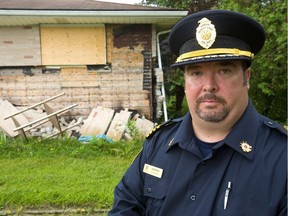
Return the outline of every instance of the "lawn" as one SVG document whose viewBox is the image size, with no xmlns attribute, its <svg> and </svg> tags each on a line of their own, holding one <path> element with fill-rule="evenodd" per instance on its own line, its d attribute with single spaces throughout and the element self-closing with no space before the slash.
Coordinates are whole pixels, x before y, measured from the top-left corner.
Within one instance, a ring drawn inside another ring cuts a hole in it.
<svg viewBox="0 0 288 216">
<path fill-rule="evenodd" d="M 27 142 L 19 139 L 6 139 L 0 139 L 0 210 L 5 212 L 14 211 L 20 212 L 29 209 L 45 210 L 50 209 L 78 209 L 79 211 L 92 212 L 96 209 L 110 209 L 113 203 L 113 191 L 115 186 L 119 181 L 127 168 L 131 163 L 141 148 L 143 140 L 136 140 L 128 142 L 107 143 L 102 140 L 93 140 L 89 143 L 81 143 L 75 139 L 70 138 L 42 140 L 32 139 Z"/>
</svg>

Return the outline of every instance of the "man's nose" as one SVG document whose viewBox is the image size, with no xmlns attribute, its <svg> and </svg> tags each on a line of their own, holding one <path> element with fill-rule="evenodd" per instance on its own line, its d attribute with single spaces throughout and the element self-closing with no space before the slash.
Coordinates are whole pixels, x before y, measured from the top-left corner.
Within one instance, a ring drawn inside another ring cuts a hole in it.
<svg viewBox="0 0 288 216">
<path fill-rule="evenodd" d="M 218 91 L 218 87 L 215 75 L 211 74 L 206 76 L 205 77 L 203 89 L 205 92 L 214 92 Z"/>
</svg>

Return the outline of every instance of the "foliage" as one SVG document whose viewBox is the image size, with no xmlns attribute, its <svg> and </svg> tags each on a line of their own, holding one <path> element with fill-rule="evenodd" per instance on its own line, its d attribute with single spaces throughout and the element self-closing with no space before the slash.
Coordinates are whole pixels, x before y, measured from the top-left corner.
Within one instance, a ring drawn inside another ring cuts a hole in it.
<svg viewBox="0 0 288 216">
<path fill-rule="evenodd" d="M 1 130 L 0 131 L 0 145 L 6 143 L 7 141 L 7 137 L 5 133 Z"/>
<path fill-rule="evenodd" d="M 130 141 L 121 141 L 113 143 L 110 143 L 105 140 L 101 139 L 97 139 L 93 138 L 89 143 L 80 143 L 77 139 L 73 138 L 53 138 L 47 139 L 29 138 L 28 141 L 21 138 L 6 138 L 6 141 L 0 145 L 0 158 L 7 158 L 11 159 L 20 157 L 24 157 L 28 158 L 37 157 L 41 158 L 46 157 L 52 157 L 67 156 L 77 158 L 94 158 L 100 156 L 107 155 L 121 157 L 130 157 L 136 153 L 142 146 L 143 140 L 139 139 L 134 139 Z"/>
<path fill-rule="evenodd" d="M 136 139 L 140 137 L 140 133 L 138 128 L 135 126 L 136 122 L 135 120 L 129 120 L 128 122 L 126 131 L 130 134 L 132 138 Z"/>
<path fill-rule="evenodd" d="M 166 73 L 167 93 L 168 97 L 167 98 L 167 109 L 169 114 L 169 118 L 175 118 L 183 116 L 184 114 L 188 112 L 188 107 L 185 99 L 184 84 L 184 80 L 183 71 L 179 69 L 177 69 L 172 71 L 170 70 Z"/>
<path fill-rule="evenodd" d="M 173 0 L 142 0 L 142 4 L 150 5 L 154 5 L 172 8 L 187 10 L 191 13 L 194 12 L 209 9 L 213 6 L 217 4 L 218 0 L 176 0 L 177 1 Z"/>
</svg>

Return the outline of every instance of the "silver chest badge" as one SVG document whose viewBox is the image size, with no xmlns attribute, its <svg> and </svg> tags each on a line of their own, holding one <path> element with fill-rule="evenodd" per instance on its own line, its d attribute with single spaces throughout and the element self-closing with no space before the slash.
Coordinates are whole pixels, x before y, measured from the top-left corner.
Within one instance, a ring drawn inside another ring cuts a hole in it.
<svg viewBox="0 0 288 216">
<path fill-rule="evenodd" d="M 202 19 L 198 21 L 199 25 L 196 30 L 196 38 L 197 40 L 199 45 L 206 49 L 210 48 L 212 46 L 215 41 L 216 37 L 216 31 L 215 27 L 211 22 L 210 20 L 206 18 L 202 18 Z"/>
</svg>

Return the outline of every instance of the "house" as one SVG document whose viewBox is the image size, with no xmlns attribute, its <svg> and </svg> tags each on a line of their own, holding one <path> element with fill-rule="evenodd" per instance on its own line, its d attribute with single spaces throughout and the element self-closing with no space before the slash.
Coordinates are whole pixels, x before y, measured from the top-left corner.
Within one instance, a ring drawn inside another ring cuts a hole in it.
<svg viewBox="0 0 288 216">
<path fill-rule="evenodd" d="M 159 45 L 158 41 L 159 35 L 168 33 L 170 28 L 180 19 L 185 16 L 188 12 L 174 9 L 104 2 L 93 0 L 51 0 L 47 1 L 39 0 L 0 0 L 0 98 L 7 100 L 17 106 L 29 106 L 61 93 L 65 93 L 64 97 L 53 100 L 51 107 L 56 110 L 75 103 L 79 105 L 71 110 L 71 116 L 88 116 L 92 109 L 99 106 L 120 110 L 125 108 L 136 111 L 153 121 L 161 115 L 161 70 L 156 70 L 159 66 Z"/>
</svg>

